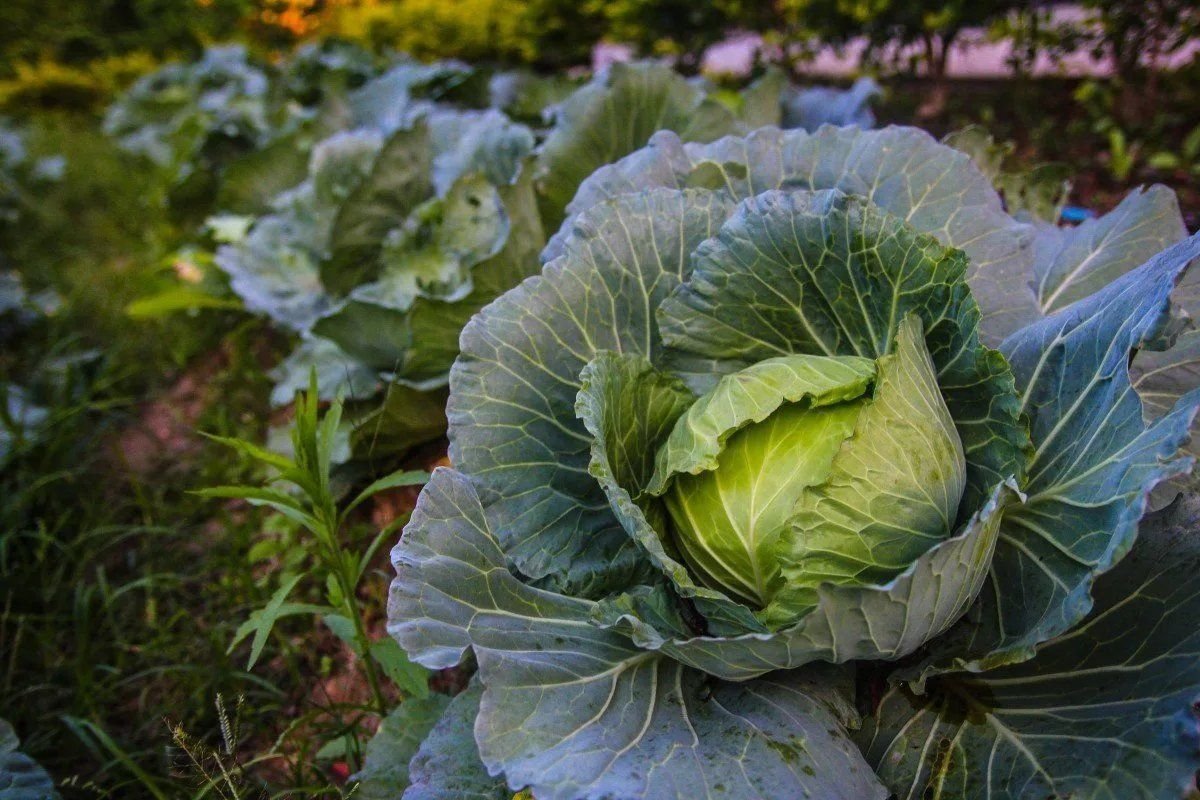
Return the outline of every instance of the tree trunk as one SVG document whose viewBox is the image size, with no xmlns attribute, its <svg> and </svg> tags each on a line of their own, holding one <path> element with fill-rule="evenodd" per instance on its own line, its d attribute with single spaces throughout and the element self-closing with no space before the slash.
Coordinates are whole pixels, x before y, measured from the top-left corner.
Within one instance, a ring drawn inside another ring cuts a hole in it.
<svg viewBox="0 0 1200 800">
<path fill-rule="evenodd" d="M 945 113 L 949 98 L 949 86 L 947 76 L 948 55 L 955 33 L 948 33 L 941 37 L 927 31 L 923 36 L 927 74 L 930 80 L 930 91 L 924 102 L 915 110 L 918 120 L 929 121 L 941 118 Z"/>
</svg>

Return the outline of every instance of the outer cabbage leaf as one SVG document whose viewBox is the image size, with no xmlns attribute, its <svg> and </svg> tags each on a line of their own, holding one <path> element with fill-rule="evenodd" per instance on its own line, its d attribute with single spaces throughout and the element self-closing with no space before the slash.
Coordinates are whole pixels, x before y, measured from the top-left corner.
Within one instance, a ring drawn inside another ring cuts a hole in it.
<svg viewBox="0 0 1200 800">
<path fill-rule="evenodd" d="M 998 143 L 982 126 L 972 125 L 948 134 L 942 142 L 971 156 L 976 165 L 1004 197 L 1005 206 L 1008 212 L 1019 219 L 1054 224 L 1059 220 L 1070 189 L 1068 169 L 1064 164 L 1050 163 L 1040 164 L 1011 171 L 1005 168 L 1005 161 L 1014 149 L 1013 142 Z"/>
<path fill-rule="evenodd" d="M 310 158 L 310 152 L 319 136 L 319 129 L 314 126 L 302 128 L 277 138 L 254 151 L 239 156 L 226 167 L 222 174 L 214 206 L 224 212 L 239 214 L 262 214 L 270 212 L 270 202 L 276 196 L 301 182 L 306 178 Z"/>
<path fill-rule="evenodd" d="M 667 65 L 648 62 L 613 64 L 554 110 L 555 123 L 540 152 L 536 176 L 541 202 L 542 216 L 548 229 L 556 229 L 563 218 L 563 212 L 583 181 L 597 169 L 643 147 L 652 134 L 661 130 L 676 131 L 684 141 L 709 141 L 734 132 L 738 124 L 732 113 L 717 101 L 707 98 L 703 90 L 692 85 Z"/>
<path fill-rule="evenodd" d="M 496 187 L 513 183 L 524 168 L 525 159 L 534 150 L 534 135 L 526 126 L 513 122 L 501 112 L 492 110 L 484 112 L 434 112 L 428 118 L 435 151 L 433 166 L 433 184 L 438 196 L 445 195 L 458 179 L 469 173 L 479 173 Z"/>
<path fill-rule="evenodd" d="M 587 472 L 590 439 L 574 412 L 581 370 L 600 351 L 640 353 L 653 359 L 662 353 L 653 310 L 686 272 L 688 254 L 715 231 L 728 212 L 728 203 L 711 193 L 662 191 L 622 199 L 596 209 L 583 220 L 566 256 L 491 304 L 462 330 L 462 354 L 450 372 L 450 460 L 477 482 L 481 496 L 496 519 L 505 553 L 523 574 L 578 595 L 598 596 L 640 581 L 649 574 L 645 560 L 610 510 L 602 490 Z"/>
<path fill-rule="evenodd" d="M 950 676 L 931 683 L 927 697 L 915 697 L 899 687 L 890 689 L 858 737 L 867 757 L 897 797 L 991 798 L 1066 797 L 1090 800 L 1178 799 L 1193 791 L 1200 760 L 1200 639 L 1200 538 L 1200 504 L 1191 496 L 1169 509 L 1147 518 L 1132 553 L 1096 584 L 1094 609 L 1081 626 L 1039 648 L 1034 660 L 975 676 Z"/>
<path fill-rule="evenodd" d="M 512 792 L 507 790 L 503 779 L 490 775 L 480 759 L 474 736 L 474 723 L 479 711 L 482 687 L 477 679 L 451 701 L 448 708 L 416 751 L 410 764 L 406 761 L 410 786 L 403 794 L 403 800 L 510 800 Z M 397 792 L 387 796 L 395 800 Z"/>
<path fill-rule="evenodd" d="M 1130 368 L 1134 386 L 1142 400 L 1145 419 L 1149 422 L 1167 413 L 1179 398 L 1200 384 L 1200 330 L 1191 329 L 1181 334 L 1166 351 L 1143 348 L 1138 351 Z M 1200 476 L 1193 471 L 1191 475 L 1175 477 L 1171 482 L 1158 486 L 1152 496 L 1152 507 L 1160 508 L 1176 496 L 1179 490 L 1196 491 Z M 1197 433 L 1197 425 L 1193 423 L 1191 438 L 1186 449 L 1192 457 L 1200 456 L 1200 437 Z"/>
<path fill-rule="evenodd" d="M 990 578 L 971 616 L 934 648 L 934 671 L 957 668 L 978 670 L 1029 659 L 1038 644 L 1062 634 L 1085 617 L 1092 605 L 1090 591 L 1096 576 L 1112 568 L 1131 548 L 1151 490 L 1159 483 L 1190 470 L 1191 458 L 1180 454 L 1200 400 L 1200 389 L 1182 398 L 1168 414 L 1148 425 L 1143 420 L 1142 402 L 1131 385 L 1128 367 L 1131 352 L 1160 333 L 1169 322 L 1169 297 L 1175 282 L 1200 251 L 1200 234 L 1167 250 L 1090 297 L 1010 337 L 1002 346 L 1013 366 L 1035 449 L 1023 487 L 1028 500 L 1005 515 Z"/>
<path fill-rule="evenodd" d="M 393 228 L 383 241 L 379 257 L 379 272 L 371 282 L 359 284 L 349 294 L 348 301 L 318 324 L 316 331 L 341 343 L 344 349 L 377 369 L 390 370 L 407 377 L 418 371 L 406 362 L 411 347 L 425 342 L 410 342 L 407 348 L 394 347 L 387 336 L 376 339 L 373 331 L 383 329 L 389 316 L 401 319 L 421 297 L 453 304 L 472 292 L 472 268 L 499 253 L 510 233 L 509 222 L 499 192 L 480 174 L 471 174 L 457 181 L 445 198 L 434 198 L 415 208 L 402 225 Z M 447 354 L 442 352 L 436 372 L 444 372 L 456 353 L 452 340 Z"/>
<path fill-rule="evenodd" d="M 553 108 L 568 98 L 580 85 L 579 79 L 563 74 L 540 75 L 532 71 L 518 70 L 496 73 L 489 79 L 489 103 L 491 107 L 499 109 L 512 118 L 533 125 L 542 125 Z"/>
<path fill-rule="evenodd" d="M 697 584 L 660 536 L 661 516 L 652 503 L 634 501 L 629 488 L 643 486 L 651 474 L 651 460 L 646 457 L 688 402 L 675 380 L 655 371 L 643 357 L 602 354 L 587 367 L 577 409 L 593 435 L 590 469 L 608 496 L 614 512 L 670 582 L 670 586 L 639 586 L 620 596 L 607 598 L 592 611 L 595 623 L 624 631 L 641 647 L 658 650 L 686 664 L 729 680 L 746 680 L 776 669 L 789 669 L 818 660 L 839 662 L 864 658 L 894 659 L 908 654 L 952 624 L 970 605 L 986 579 L 1002 512 L 1016 494 L 1010 485 L 1001 485 L 955 536 L 931 547 L 895 578 L 882 586 L 820 586 L 815 610 L 792 627 L 772 633 L 745 607 L 719 592 Z"/>
<path fill-rule="evenodd" d="M 640 650 L 620 634 L 594 627 L 588 620 L 595 604 L 530 588 L 512 575 L 475 491 L 466 477 L 442 467 L 426 487 L 403 540 L 392 553 L 398 573 L 389 602 L 389 630 L 416 661 L 431 667 L 456 664 L 470 646 L 479 661 L 479 680 L 485 686 L 475 732 L 483 761 L 491 771 L 504 771 L 511 789 L 529 787 L 539 800 L 597 800 L 614 797 L 689 798 L 722 794 L 748 798 L 882 798 L 885 794 L 843 731 L 857 721 L 854 710 L 837 692 L 838 681 L 823 670 L 810 674 L 795 672 L 737 684 L 715 682 L 656 653 Z"/>
<path fill-rule="evenodd" d="M 50 775 L 33 759 L 19 751 L 20 742 L 11 724 L 0 718 L 0 800 L 59 800 L 60 796 Z"/>
<path fill-rule="evenodd" d="M 433 194 L 432 169 L 434 154 L 428 127 L 423 121 L 396 131 L 384 143 L 369 175 L 340 206 L 330 235 L 329 256 L 321 266 L 321 278 L 330 291 L 340 294 L 345 293 L 373 278 L 378 270 L 377 259 L 388 233 Z"/>
<path fill-rule="evenodd" d="M 963 280 L 966 264 L 962 253 L 942 246 L 864 200 L 835 191 L 803 192 L 769 191 L 744 202 L 716 236 L 697 250 L 693 274 L 658 309 L 663 338 L 672 347 L 711 358 L 753 361 L 774 356 L 801 353 L 877 358 L 890 352 L 902 319 L 911 312 L 920 316 L 926 327 L 926 342 L 938 373 L 938 384 L 965 450 L 968 468 L 962 514 L 969 515 L 1001 480 L 1022 475 L 1026 434 L 1019 420 L 1011 373 L 1001 355 L 980 346 L 977 329 L 979 312 Z"/>
<path fill-rule="evenodd" d="M 356 422 L 350 437 L 351 453 L 354 460 L 369 461 L 399 455 L 420 444 L 438 439 L 445 433 L 447 423 L 445 414 L 446 392 L 445 387 L 438 389 L 418 389 L 395 382 L 388 385 L 378 406 Z"/>
<path fill-rule="evenodd" d="M 790 87 L 782 99 L 781 128 L 799 128 L 813 133 L 823 125 L 850 126 L 866 129 L 874 128 L 875 116 L 870 106 L 872 99 L 883 94 L 882 89 L 876 81 L 869 77 L 858 78 L 850 88 L 844 90 L 826 87 L 816 87 L 806 88 Z"/>
<path fill-rule="evenodd" d="M 734 110 L 740 122 L 749 130 L 770 126 L 780 126 L 784 111 L 783 107 L 785 94 L 790 88 L 788 77 L 780 68 L 772 66 L 735 96 Z"/>
<path fill-rule="evenodd" d="M 340 395 L 354 399 L 365 399 L 375 394 L 380 389 L 380 381 L 377 373 L 344 353 L 331 341 L 318 337 L 312 337 L 301 342 L 285 360 L 272 369 L 270 376 L 275 382 L 271 394 L 271 404 L 276 407 L 286 406 L 294 400 L 296 393 L 309 389 L 311 375 L 315 370 L 319 400 L 329 401 Z"/>
<path fill-rule="evenodd" d="M 835 189 L 863 197 L 920 232 L 934 236 L 941 244 L 961 249 L 969 256 L 972 284 L 995 274 L 1013 274 L 1028 270 L 1029 228 L 1005 214 L 999 195 L 964 155 L 936 142 L 924 132 L 911 128 L 889 127 L 878 131 L 825 127 L 812 134 L 799 130 L 759 129 L 742 138 L 728 137 L 709 144 L 682 144 L 679 137 L 667 131 L 655 135 L 648 146 L 590 175 L 567 208 L 569 218 L 614 195 L 657 187 L 703 186 L 724 190 L 741 200 L 772 189 Z M 556 256 L 571 228 L 570 218 L 543 254 L 546 261 Z"/>
<path fill-rule="evenodd" d="M 468 79 L 473 73 L 472 68 L 459 61 L 445 60 L 427 64 L 411 61 L 402 61 L 350 94 L 346 101 L 355 125 L 373 128 L 388 133 L 411 123 L 414 114 L 426 110 L 427 106 L 416 101 L 421 97 L 437 98 Z"/>
<path fill-rule="evenodd" d="M 264 313 L 280 324 L 297 331 L 307 330 L 330 308 L 331 302 L 321 283 L 314 239 L 320 234 L 310 223 L 311 219 L 294 219 L 279 215 L 269 215 L 258 220 L 245 239 L 235 245 L 225 245 L 218 249 L 214 263 L 230 276 L 231 285 L 249 311 Z"/>
<path fill-rule="evenodd" d="M 266 73 L 250 62 L 245 48 L 238 44 L 208 48 L 199 60 L 191 64 L 173 63 L 139 79 L 109 108 L 104 121 L 104 131 L 127 151 L 145 157 L 163 169 L 177 182 L 192 176 L 206 149 L 213 149 L 213 143 L 219 140 L 231 141 L 251 148 L 266 143 L 274 127 L 269 100 L 269 83 Z"/>
<path fill-rule="evenodd" d="M 375 57 L 359 44 L 350 41 L 330 38 L 319 42 L 309 42 L 298 47 L 280 67 L 280 81 L 286 96 L 306 106 L 314 106 L 322 102 L 329 102 L 351 90 L 358 88 L 378 74 L 379 70 Z"/>
<path fill-rule="evenodd" d="M 448 696 L 437 694 L 431 694 L 423 698 L 409 698 L 387 715 L 372 738 L 367 742 L 362 769 L 351 778 L 359 782 L 355 796 L 371 800 L 393 800 L 409 786 L 409 763 L 426 737 L 440 719 L 451 700 Z"/>
<path fill-rule="evenodd" d="M 1033 248 L 1034 282 L 1038 310 L 1042 316 L 1051 314 L 1098 291 L 1125 273 L 1139 266 L 1152 256 L 1185 237 L 1186 231 L 1174 192 L 1157 184 L 1146 190 L 1139 189 L 1132 192 L 1112 211 L 1099 218 L 1088 220 L 1076 227 L 1038 226 Z"/>
<path fill-rule="evenodd" d="M 381 137 L 371 132 L 346 132 L 329 137 L 314 148 L 309 160 L 308 179 L 272 200 L 273 212 L 257 220 L 246 237 L 217 251 L 215 262 L 230 278 L 232 287 L 250 310 L 265 313 L 277 322 L 297 331 L 306 331 L 334 305 L 320 276 L 320 264 L 326 252 L 338 207 L 362 182 L 371 169 L 382 145 Z"/>
</svg>

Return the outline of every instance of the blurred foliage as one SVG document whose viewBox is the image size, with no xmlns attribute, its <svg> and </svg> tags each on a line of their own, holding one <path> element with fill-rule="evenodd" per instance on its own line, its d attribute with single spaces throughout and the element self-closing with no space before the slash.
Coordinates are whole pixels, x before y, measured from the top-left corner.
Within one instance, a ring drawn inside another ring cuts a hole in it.
<svg viewBox="0 0 1200 800">
<path fill-rule="evenodd" d="M 727 36 L 733 30 L 764 30 L 776 21 L 772 4 L 747 0 L 715 0 L 699 3 L 688 0 L 587 0 L 583 5 L 604 23 L 606 38 L 632 45 L 644 54 L 677 57 L 679 67 L 686 72 L 698 71 L 704 51 Z"/>
<path fill-rule="evenodd" d="M 8 113 L 17 113 L 40 109 L 63 109 L 98 110 L 110 100 L 114 94 L 126 88 L 139 77 L 158 66 L 159 60 L 146 51 L 138 50 L 126 53 L 111 55 L 77 66 L 51 60 L 16 63 L 11 77 L 0 80 L 0 109 Z"/>
<path fill-rule="evenodd" d="M 14 70 L 18 63 L 49 59 L 75 65 L 114 55 L 142 50 L 160 57 L 173 54 L 197 54 L 206 42 L 235 35 L 255 4 L 254 0 L 199 0 L 184 2 L 177 0 L 91 0 L 82 3 L 69 0 L 5 0 L 0 5 L 0 73 Z"/>
<path fill-rule="evenodd" d="M 942 0 L 938 2 L 913 3 L 906 0 L 780 0 L 778 26 L 788 40 L 823 44 L 844 45 L 854 38 L 865 38 L 867 46 L 863 56 L 866 62 L 919 72 L 932 80 L 933 85 L 927 101 L 917 111 L 918 118 L 926 119 L 941 116 L 947 103 L 946 70 L 951 49 L 966 28 L 986 25 L 996 18 L 1025 5 L 1021 0 Z M 909 56 L 905 48 L 917 44 L 916 56 Z M 902 57 L 910 60 L 907 64 L 901 62 Z"/>
<path fill-rule="evenodd" d="M 599 17 L 583 3 L 564 0 L 400 0 L 394 2 L 359 0 L 339 5 L 329 13 L 328 32 L 350 39 L 365 42 L 374 50 L 397 49 L 422 59 L 455 58 L 476 62 L 495 62 L 537 65 L 545 68 L 589 63 L 592 47 L 603 33 Z"/>
</svg>

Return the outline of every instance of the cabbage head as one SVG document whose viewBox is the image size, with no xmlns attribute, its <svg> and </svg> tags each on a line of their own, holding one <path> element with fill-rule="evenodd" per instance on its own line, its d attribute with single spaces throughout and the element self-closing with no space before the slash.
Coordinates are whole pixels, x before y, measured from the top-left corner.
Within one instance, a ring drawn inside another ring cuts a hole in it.
<svg viewBox="0 0 1200 800">
<path fill-rule="evenodd" d="M 466 325 L 449 383 L 450 467 L 435 471 L 393 556 L 388 629 L 413 660 L 432 669 L 477 665 L 470 687 L 453 700 L 409 764 L 407 797 L 497 796 L 527 788 L 539 800 L 702 798 L 1179 798 L 1193 783 L 1200 755 L 1200 541 L 1193 535 L 1200 507 L 1186 492 L 1163 511 L 1146 515 L 1150 491 L 1191 471 L 1185 447 L 1199 398 L 1193 377 L 1178 371 L 1150 406 L 1130 379 L 1142 352 L 1170 353 L 1189 327 L 1171 293 L 1200 248 L 1200 236 L 1152 249 L 1075 229 L 1047 231 L 1009 215 L 995 189 L 968 157 L 913 129 L 824 128 L 812 133 L 767 128 L 707 144 L 684 144 L 670 132 L 583 181 L 539 274 L 499 297 Z M 1072 301 L 1026 313 L 1041 285 Z M 1037 238 L 1059 237 L 1053 276 Z"/>
</svg>

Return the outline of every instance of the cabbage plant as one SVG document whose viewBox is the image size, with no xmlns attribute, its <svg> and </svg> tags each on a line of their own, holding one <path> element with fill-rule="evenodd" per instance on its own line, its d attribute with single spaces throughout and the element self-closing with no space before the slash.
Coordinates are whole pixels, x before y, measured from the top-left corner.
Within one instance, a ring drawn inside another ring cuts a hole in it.
<svg viewBox="0 0 1200 800">
<path fill-rule="evenodd" d="M 452 61 L 423 66 L 403 61 L 344 98 L 342 122 L 356 126 L 325 139 L 314 148 L 304 180 L 277 195 L 244 236 L 220 249 L 215 259 L 248 307 L 307 337 L 294 354 L 276 370 L 275 402 L 287 403 L 316 367 L 323 396 L 331 399 L 340 389 L 362 398 L 381 385 L 380 376 L 406 386 L 389 397 L 388 425 L 375 428 L 371 439 L 394 438 L 404 405 L 430 406 L 412 390 L 439 390 L 458 351 L 459 331 L 477 310 L 539 269 L 537 256 L 546 235 L 567 214 L 567 202 L 587 175 L 641 147 L 657 129 L 674 129 L 686 140 L 705 141 L 780 120 L 787 81 L 781 72 L 772 71 L 724 104 L 665 65 L 649 62 L 615 65 L 578 88 L 550 111 L 544 136 L 497 111 L 465 111 L 423 99 L 431 95 L 446 98 L 471 81 L 470 71 Z M 510 77 L 495 81 L 495 101 L 512 108 L 523 91 L 528 102 L 542 103 L 544 89 Z M 421 428 L 424 435 L 441 431 L 433 425 Z"/>
<path fill-rule="evenodd" d="M 1169 354 L 1188 328 L 1171 295 L 1200 246 L 1200 235 L 1165 245 L 1148 237 L 1112 251 L 1109 237 L 1016 220 L 971 159 L 915 129 L 822 128 L 814 133 L 773 129 L 691 145 L 668 133 L 582 182 L 541 272 L 491 303 L 466 326 L 449 382 L 450 467 L 436 470 L 394 552 L 388 629 L 413 660 L 432 669 L 476 665 L 475 675 L 408 760 L 406 798 L 492 796 L 527 788 L 537 800 L 665 798 L 1178 798 L 1193 787 L 1200 755 L 1200 541 L 1194 536 L 1200 506 L 1189 493 L 1147 516 L 1150 491 L 1190 471 L 1189 428 L 1200 400 L 1194 373 L 1164 367 L 1154 402 L 1141 398 L 1131 376 L 1145 353 Z M 1051 287 L 1054 303 L 1025 307 L 1036 286 Z M 1062 243 L 1050 264 L 1039 236 Z"/>
<path fill-rule="evenodd" d="M 146 158 L 167 172 L 174 181 L 183 182 L 202 166 L 201 159 L 228 148 L 254 148 L 269 139 L 272 128 L 268 74 L 250 60 L 244 47 L 236 44 L 209 48 L 195 63 L 171 63 L 139 79 L 108 108 L 104 121 L 104 132 L 116 140 L 123 149 Z"/>
</svg>

